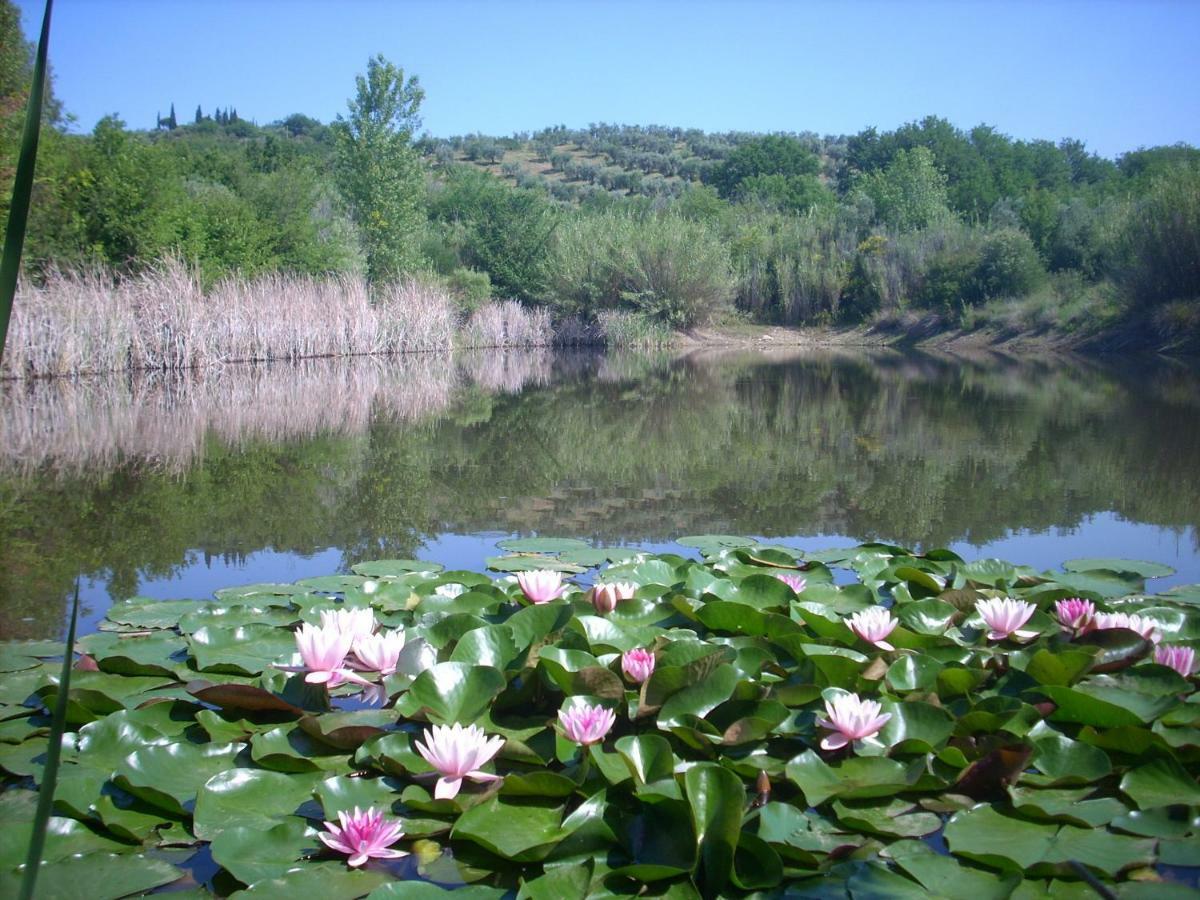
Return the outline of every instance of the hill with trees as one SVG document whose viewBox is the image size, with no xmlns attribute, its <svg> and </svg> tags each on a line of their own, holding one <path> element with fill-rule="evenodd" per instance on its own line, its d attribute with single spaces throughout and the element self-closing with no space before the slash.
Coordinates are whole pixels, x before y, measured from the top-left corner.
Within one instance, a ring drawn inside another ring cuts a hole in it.
<svg viewBox="0 0 1200 900">
<path fill-rule="evenodd" d="M 1135 320 L 1167 337 L 1200 328 L 1200 150 L 1184 145 L 1134 149 L 1113 161 L 1095 155 L 1076 139 L 1019 141 L 983 124 L 966 130 L 934 115 L 887 132 L 870 128 L 854 135 L 706 133 L 697 129 L 600 124 L 499 136 L 418 137 L 423 92 L 417 79 L 378 56 L 359 79 L 345 115 L 327 124 L 301 113 L 261 126 L 240 116 L 232 104 L 193 117 L 156 114 L 157 128 L 140 132 L 109 116 L 85 136 L 68 131 L 54 102 L 42 148 L 26 255 L 29 274 L 102 267 L 116 279 L 171 258 L 185 261 L 207 284 L 277 272 L 366 277 L 373 283 L 414 276 L 440 282 L 468 312 L 490 298 L 512 299 L 586 321 L 611 311 L 668 328 L 734 320 L 790 325 L 874 321 L 930 313 L 956 324 L 1087 331 Z M 29 57 L 9 0 L 0 3 L 5 69 L 0 74 L 0 195 L 10 179 Z"/>
</svg>

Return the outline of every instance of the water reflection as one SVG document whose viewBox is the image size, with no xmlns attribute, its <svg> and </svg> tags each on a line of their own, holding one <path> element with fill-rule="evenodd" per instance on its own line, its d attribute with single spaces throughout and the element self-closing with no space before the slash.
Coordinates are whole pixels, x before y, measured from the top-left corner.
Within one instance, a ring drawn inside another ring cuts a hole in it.
<svg viewBox="0 0 1200 900">
<path fill-rule="evenodd" d="M 0 417 L 0 625 L 7 637 L 56 631 L 64 598 L 77 571 L 103 579 L 112 597 L 131 596 L 147 578 L 184 574 L 176 596 L 193 596 L 185 573 L 206 560 L 222 560 L 236 569 L 249 555 L 308 556 L 334 548 L 341 566 L 372 557 L 417 555 L 440 535 L 503 532 L 571 534 L 603 542 L 659 543 L 686 533 L 719 531 L 773 536 L 837 535 L 924 545 L 985 544 L 1024 530 L 1087 528 L 1101 520 L 1176 531 L 1194 561 L 1200 501 L 1200 376 L 1194 369 L 1166 364 L 1109 368 L 1063 359 L 958 358 L 895 353 L 700 354 L 679 358 L 542 353 L 364 359 L 223 370 L 189 378 L 5 385 Z"/>
</svg>

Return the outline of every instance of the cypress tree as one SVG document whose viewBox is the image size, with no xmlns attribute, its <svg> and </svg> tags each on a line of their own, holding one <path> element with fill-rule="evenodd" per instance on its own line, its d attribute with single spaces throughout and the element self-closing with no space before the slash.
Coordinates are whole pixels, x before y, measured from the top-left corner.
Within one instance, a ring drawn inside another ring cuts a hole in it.
<svg viewBox="0 0 1200 900">
<path fill-rule="evenodd" d="M 178 126 L 175 108 L 172 101 L 169 117 L 167 121 L 167 126 L 169 130 L 175 130 Z"/>
<path fill-rule="evenodd" d="M 203 118 L 202 110 L 200 105 L 198 104 L 196 109 L 195 116 L 195 123 L 198 124 L 202 122 Z"/>
</svg>

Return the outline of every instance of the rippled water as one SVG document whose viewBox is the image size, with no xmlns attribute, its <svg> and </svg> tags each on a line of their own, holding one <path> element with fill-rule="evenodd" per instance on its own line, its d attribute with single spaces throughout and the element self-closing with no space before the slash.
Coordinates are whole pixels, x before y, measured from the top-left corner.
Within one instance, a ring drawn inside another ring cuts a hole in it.
<svg viewBox="0 0 1200 900">
<path fill-rule="evenodd" d="M 0 400 L 0 625 L 4 638 L 57 634 L 75 577 L 82 573 L 87 623 L 96 621 L 112 599 L 134 596 L 207 597 L 216 587 L 329 573 L 368 558 L 417 556 L 477 570 L 503 536 L 535 533 L 675 550 L 674 537 L 707 532 L 750 534 L 812 549 L 876 538 L 913 546 L 950 546 L 966 557 L 996 556 L 1044 567 L 1078 556 L 1124 556 L 1165 562 L 1179 571 L 1163 584 L 1200 582 L 1200 370 L 1161 361 L 1098 365 L 1071 359 L 960 358 L 895 352 L 812 352 L 775 355 L 732 353 L 669 357 L 525 354 L 429 355 L 225 369 L 183 379 L 146 378 L 3 385 Z"/>
</svg>

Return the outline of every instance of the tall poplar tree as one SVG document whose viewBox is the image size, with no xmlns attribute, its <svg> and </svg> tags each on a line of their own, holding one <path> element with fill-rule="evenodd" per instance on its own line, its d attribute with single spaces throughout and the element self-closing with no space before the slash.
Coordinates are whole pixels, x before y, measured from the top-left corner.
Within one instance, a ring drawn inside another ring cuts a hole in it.
<svg viewBox="0 0 1200 900">
<path fill-rule="evenodd" d="M 369 60 L 366 75 L 356 76 L 356 95 L 348 101 L 348 116 L 338 118 L 332 126 L 336 138 L 337 181 L 362 235 L 370 280 L 377 283 L 412 271 L 419 261 L 417 234 L 423 219 L 422 204 L 424 195 L 421 163 L 412 141 L 414 131 L 421 126 L 418 111 L 425 94 L 416 77 L 405 78 L 403 70 L 379 55 Z"/>
</svg>

